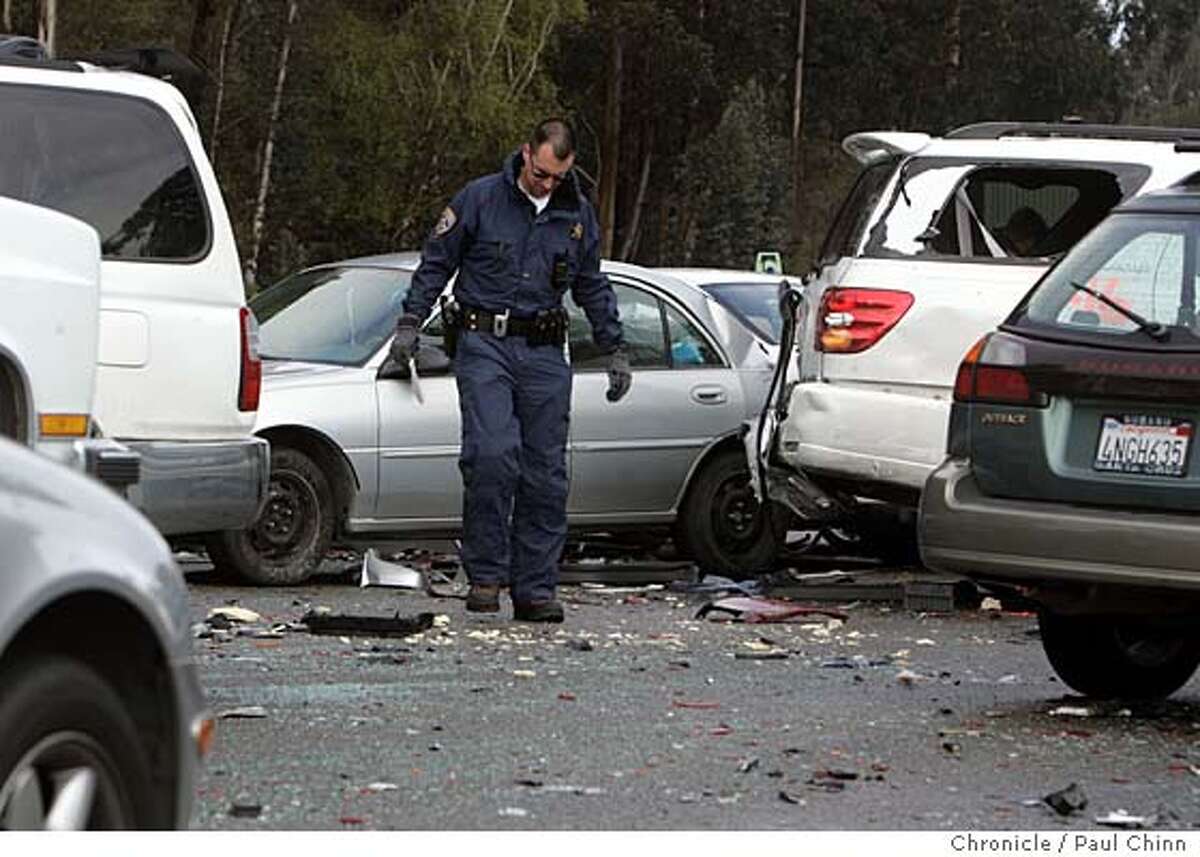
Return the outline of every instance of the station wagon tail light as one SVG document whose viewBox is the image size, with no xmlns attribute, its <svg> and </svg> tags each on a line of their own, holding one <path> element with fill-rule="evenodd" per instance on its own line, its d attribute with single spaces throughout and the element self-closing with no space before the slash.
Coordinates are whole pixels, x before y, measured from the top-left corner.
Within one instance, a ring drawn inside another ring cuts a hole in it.
<svg viewBox="0 0 1200 857">
<path fill-rule="evenodd" d="M 259 333 L 257 321 L 249 308 L 243 306 L 240 310 L 241 363 L 238 405 L 239 411 L 253 412 L 258 410 L 261 389 L 262 367 L 258 352 L 258 339 Z"/>
<path fill-rule="evenodd" d="M 89 432 L 90 420 L 88 414 L 55 414 L 41 413 L 38 419 L 40 436 L 44 438 L 65 437 L 86 437 Z"/>
<path fill-rule="evenodd" d="M 904 315 L 914 303 L 913 295 L 904 291 L 854 288 L 833 288 L 826 292 L 822 300 L 818 325 L 816 348 L 820 351 L 832 353 L 855 353 L 864 351 L 879 341 Z"/>
<path fill-rule="evenodd" d="M 1048 403 L 1047 395 L 1033 391 L 1026 370 L 1026 353 L 1023 345 L 1011 339 L 988 334 L 975 343 L 966 354 L 958 369 L 954 387 L 954 401 L 961 403 L 975 402 L 1043 407 Z"/>
</svg>

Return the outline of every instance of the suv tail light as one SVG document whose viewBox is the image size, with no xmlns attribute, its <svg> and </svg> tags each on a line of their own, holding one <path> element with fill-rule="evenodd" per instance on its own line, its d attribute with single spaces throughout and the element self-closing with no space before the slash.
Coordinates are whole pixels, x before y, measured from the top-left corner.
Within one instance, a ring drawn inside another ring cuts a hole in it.
<svg viewBox="0 0 1200 857">
<path fill-rule="evenodd" d="M 1043 393 L 1035 392 L 1028 380 L 1025 348 L 1021 343 L 1010 338 L 987 333 L 966 353 L 956 375 L 953 401 L 961 403 L 977 402 L 1045 407 L 1049 398 Z"/>
<path fill-rule="evenodd" d="M 913 295 L 904 291 L 852 288 L 832 288 L 823 295 L 817 327 L 816 350 L 834 353 L 856 353 L 866 350 L 879 341 L 904 315 L 915 301 Z"/>
<path fill-rule="evenodd" d="M 238 403 L 239 411 L 253 412 L 258 410 L 261 389 L 262 365 L 258 353 L 258 324 L 252 312 L 246 307 L 241 307 L 240 312 L 241 364 Z"/>
</svg>

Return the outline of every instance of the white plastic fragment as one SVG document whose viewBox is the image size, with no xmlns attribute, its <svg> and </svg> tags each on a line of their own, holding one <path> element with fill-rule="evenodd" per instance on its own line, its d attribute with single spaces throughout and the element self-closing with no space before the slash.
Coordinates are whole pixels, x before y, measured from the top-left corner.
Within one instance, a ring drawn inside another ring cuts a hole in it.
<svg viewBox="0 0 1200 857">
<path fill-rule="evenodd" d="M 1086 707 L 1068 706 L 1059 706 L 1049 712 L 1051 716 L 1093 717 L 1094 713 L 1092 709 Z"/>
<path fill-rule="evenodd" d="M 244 706 L 226 710 L 222 712 L 218 715 L 220 719 L 256 719 L 268 717 L 265 707 L 255 705 L 251 706 Z"/>
<path fill-rule="evenodd" d="M 373 782 L 366 786 L 367 790 L 374 792 L 381 792 L 398 790 L 399 786 L 395 783 L 383 782 Z"/>
<path fill-rule="evenodd" d="M 993 597 L 986 597 L 981 600 L 980 610 L 984 612 L 998 612 L 1002 611 L 1002 604 L 1000 600 Z"/>
<path fill-rule="evenodd" d="M 514 817 L 523 818 L 529 815 L 528 810 L 518 807 L 504 807 L 499 810 L 498 814 L 502 817 Z"/>
<path fill-rule="evenodd" d="M 248 624 L 262 621 L 262 617 L 253 611 L 243 608 L 232 606 L 226 606 L 224 607 L 212 608 L 207 615 L 207 621 L 220 617 L 236 623 L 244 623 Z"/>
<path fill-rule="evenodd" d="M 1131 815 L 1121 808 L 1104 816 L 1096 816 L 1095 822 L 1102 825 L 1127 829 L 1139 829 L 1145 827 L 1147 822 L 1147 818 L 1143 816 L 1137 816 Z"/>
</svg>

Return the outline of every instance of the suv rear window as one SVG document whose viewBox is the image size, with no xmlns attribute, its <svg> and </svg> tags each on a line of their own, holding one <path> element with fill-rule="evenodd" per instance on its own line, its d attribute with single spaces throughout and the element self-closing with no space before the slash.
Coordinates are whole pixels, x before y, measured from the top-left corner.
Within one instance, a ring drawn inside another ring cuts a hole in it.
<svg viewBox="0 0 1200 857">
<path fill-rule="evenodd" d="M 1060 338 L 1079 339 L 1138 348 L 1160 348 L 1193 350 L 1200 346 L 1200 330 L 1196 310 L 1197 271 L 1200 260 L 1200 216 L 1130 213 L 1113 215 L 1082 240 L 1056 268 L 1052 269 L 1014 312 L 1007 325 Z M 1149 336 L 1138 321 L 1107 302 L 1133 312 L 1146 321 L 1168 327 L 1166 338 Z"/>
<path fill-rule="evenodd" d="M 824 241 L 819 256 L 819 265 L 831 264 L 843 257 L 854 256 L 860 240 L 886 186 L 900 160 L 895 157 L 868 166 L 860 174 L 838 213 Z"/>
<path fill-rule="evenodd" d="M 4 133 L 0 135 L 0 194 L 79 217 L 99 231 L 104 258 L 127 260 L 190 260 L 205 255 L 209 242 L 209 221 L 192 163 L 180 135 L 167 114 L 148 102 L 128 96 L 36 86 L 0 84 L 0 101 L 3 105 Z"/>
<path fill-rule="evenodd" d="M 1077 166 L 1019 163 L 984 163 L 958 160 L 917 158 L 905 163 L 884 214 L 872 228 L 863 255 L 878 257 L 908 256 L 957 259 L 1037 259 L 1059 255 L 1071 247 L 1123 199 L 1133 193 L 1149 176 L 1149 168 L 1137 165 L 1101 165 Z"/>
</svg>

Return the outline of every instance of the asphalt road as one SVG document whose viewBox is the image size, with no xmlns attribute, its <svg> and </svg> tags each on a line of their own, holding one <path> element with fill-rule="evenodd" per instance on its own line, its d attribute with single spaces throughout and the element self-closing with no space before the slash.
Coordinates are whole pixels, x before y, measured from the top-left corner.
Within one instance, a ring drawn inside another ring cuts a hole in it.
<svg viewBox="0 0 1200 857">
<path fill-rule="evenodd" d="M 201 624 L 212 608 L 234 604 L 260 614 L 263 621 L 195 641 L 203 680 L 214 712 L 261 705 L 265 717 L 223 718 L 198 791 L 192 827 L 200 829 L 623 830 L 680 829 L 1098 829 L 1096 817 L 1118 810 L 1145 817 L 1151 830 L 1200 826 L 1200 684 L 1194 681 L 1165 703 L 1130 707 L 1089 705 L 1059 684 L 1042 652 L 1032 615 L 974 610 L 927 615 L 865 603 L 847 606 L 845 623 L 814 614 L 802 623 L 749 624 L 696 619 L 697 597 L 660 591 L 633 594 L 564 586 L 567 620 L 563 626 L 532 626 L 501 618 L 469 617 L 460 601 L 338 583 L 270 590 L 223 586 L 202 575 L 188 575 L 195 620 Z M 315 605 L 350 615 L 439 614 L 438 626 L 409 639 L 315 636 L 295 624 Z M 1061 817 L 1038 799 L 1075 782 L 1089 799 L 1083 811 Z M 1090 716 L 1052 713 L 1063 707 L 1090 709 Z"/>
</svg>

